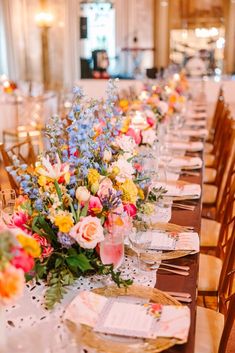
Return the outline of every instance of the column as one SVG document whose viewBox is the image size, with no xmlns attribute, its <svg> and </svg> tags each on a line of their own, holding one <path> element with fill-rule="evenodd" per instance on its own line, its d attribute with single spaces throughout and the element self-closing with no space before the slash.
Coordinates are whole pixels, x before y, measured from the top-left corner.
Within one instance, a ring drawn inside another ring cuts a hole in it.
<svg viewBox="0 0 235 353">
<path fill-rule="evenodd" d="M 154 45 L 155 49 L 154 54 L 154 66 L 158 68 L 166 68 L 169 63 L 169 47 L 170 41 L 169 18 L 169 0 L 155 0 L 154 3 Z"/>
<path fill-rule="evenodd" d="M 235 72 L 235 54 L 234 56 L 235 50 L 235 0 L 227 0 L 226 7 L 225 12 L 226 10 L 225 17 L 225 49 L 224 56 L 225 54 L 224 68 L 224 72 L 228 74 L 231 74 Z"/>
</svg>

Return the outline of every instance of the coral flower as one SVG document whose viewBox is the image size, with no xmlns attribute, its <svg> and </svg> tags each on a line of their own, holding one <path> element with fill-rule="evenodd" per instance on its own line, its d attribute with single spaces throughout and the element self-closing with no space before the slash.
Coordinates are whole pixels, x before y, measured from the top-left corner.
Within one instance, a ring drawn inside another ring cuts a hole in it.
<svg viewBox="0 0 235 353">
<path fill-rule="evenodd" d="M 23 292 L 25 282 L 24 273 L 21 269 L 17 269 L 13 266 L 12 265 L 8 265 L 3 271 L 0 271 L 0 304 L 7 304 L 11 301 L 18 298 Z"/>
<path fill-rule="evenodd" d="M 18 269 L 21 269 L 26 273 L 30 271 L 31 271 L 34 266 L 34 261 L 32 257 L 26 253 L 23 249 L 14 247 L 12 250 L 14 256 L 12 260 L 11 259 L 11 264 Z"/>
</svg>

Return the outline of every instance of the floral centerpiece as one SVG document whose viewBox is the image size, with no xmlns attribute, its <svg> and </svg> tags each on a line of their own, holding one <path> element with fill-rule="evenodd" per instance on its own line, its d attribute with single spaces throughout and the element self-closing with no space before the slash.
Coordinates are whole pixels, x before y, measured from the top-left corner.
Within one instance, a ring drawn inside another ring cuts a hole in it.
<svg viewBox="0 0 235 353">
<path fill-rule="evenodd" d="M 62 120 L 57 117 L 52 118 L 52 123 L 48 125 L 46 134 L 49 139 L 50 145 L 44 156 L 40 156 L 35 166 L 28 166 L 23 164 L 16 158 L 13 166 L 8 169 L 21 185 L 21 196 L 17 199 L 16 211 L 9 222 L 27 233 L 29 237 L 37 241 L 41 249 L 41 254 L 37 259 L 33 270 L 29 275 L 46 281 L 48 287 L 45 297 L 46 305 L 49 309 L 57 302 L 61 300 L 66 290 L 66 286 L 71 284 L 80 276 L 93 273 L 104 274 L 111 274 L 112 278 L 117 284 L 126 286 L 131 284 L 132 280 L 123 280 L 120 276 L 120 272 L 115 272 L 112 265 L 104 265 L 99 256 L 99 245 L 107 234 L 112 233 L 114 226 L 124 233 L 130 229 L 132 218 L 136 216 L 137 208 L 148 198 L 148 194 L 143 192 L 146 187 L 146 178 L 141 175 L 140 167 L 136 160 L 135 143 L 131 137 L 122 134 L 122 116 L 116 108 L 116 87 L 114 82 L 110 82 L 107 101 L 86 100 L 81 90 L 76 87 L 73 107 L 67 119 Z"/>
</svg>

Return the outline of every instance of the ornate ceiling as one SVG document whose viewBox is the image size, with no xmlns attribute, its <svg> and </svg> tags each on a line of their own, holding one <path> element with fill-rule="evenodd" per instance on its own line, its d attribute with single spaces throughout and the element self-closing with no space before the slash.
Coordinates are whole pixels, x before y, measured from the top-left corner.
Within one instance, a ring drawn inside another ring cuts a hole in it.
<svg viewBox="0 0 235 353">
<path fill-rule="evenodd" d="M 187 27 L 191 28 L 201 26 L 207 27 L 215 26 L 219 26 L 223 24 L 226 2 L 227 4 L 227 0 L 171 0 L 170 3 L 172 17 L 171 20 L 171 27 L 176 28 L 182 27 Z"/>
</svg>

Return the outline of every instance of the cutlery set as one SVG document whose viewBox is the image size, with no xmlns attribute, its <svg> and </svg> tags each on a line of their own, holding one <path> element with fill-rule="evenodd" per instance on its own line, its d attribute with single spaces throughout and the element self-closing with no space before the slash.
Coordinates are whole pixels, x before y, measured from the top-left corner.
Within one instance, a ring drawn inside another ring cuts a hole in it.
<svg viewBox="0 0 235 353">
<path fill-rule="evenodd" d="M 158 270 L 161 270 L 173 273 L 180 275 L 187 276 L 189 275 L 189 270 L 190 270 L 189 266 L 187 266 L 175 265 L 161 262 L 160 265 L 158 264 L 155 265 L 157 269 L 157 265 L 158 266 Z"/>
<path fill-rule="evenodd" d="M 178 203 L 173 203 L 172 207 L 174 208 L 178 208 L 179 209 L 193 211 L 195 210 L 195 206 L 186 204 Z"/>
</svg>

